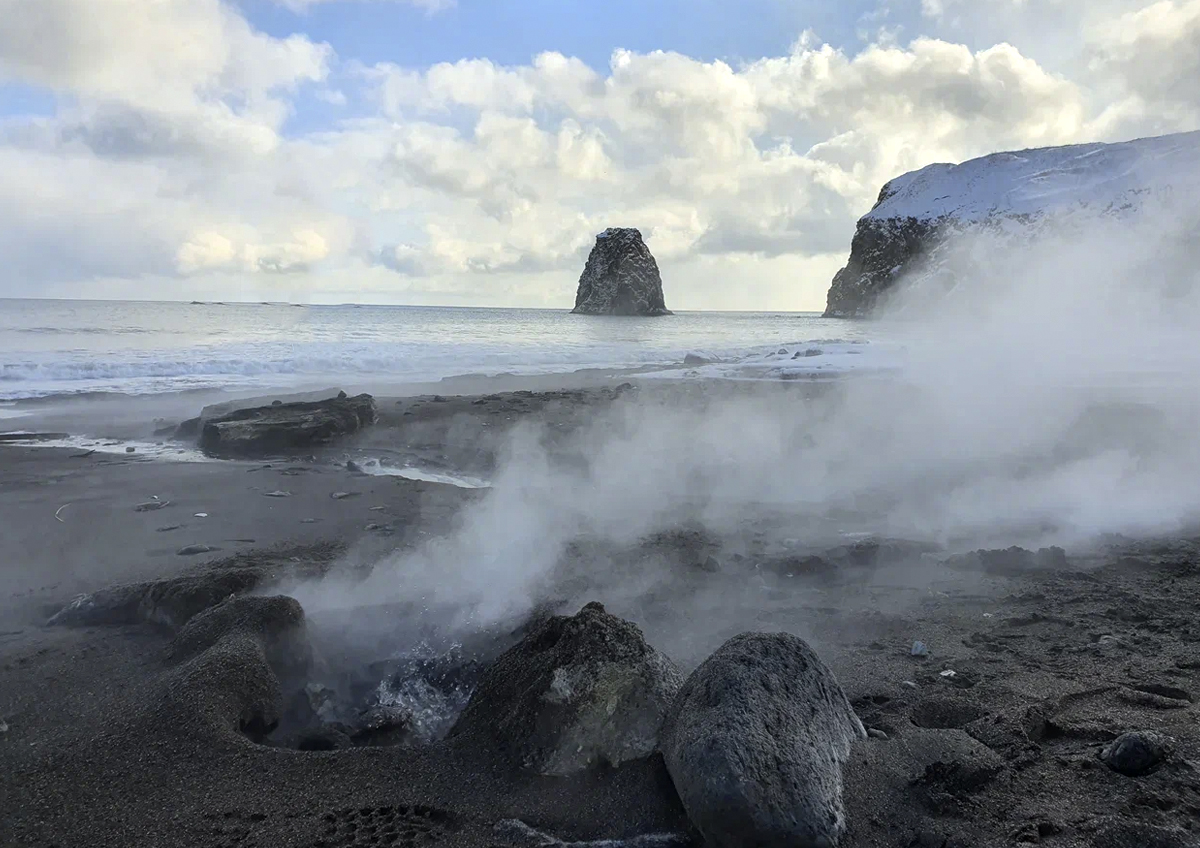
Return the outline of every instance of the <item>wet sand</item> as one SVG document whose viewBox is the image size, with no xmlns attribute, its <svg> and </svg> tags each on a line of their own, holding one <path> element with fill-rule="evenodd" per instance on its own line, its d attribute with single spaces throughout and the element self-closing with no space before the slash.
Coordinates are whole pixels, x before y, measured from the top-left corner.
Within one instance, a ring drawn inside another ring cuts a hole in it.
<svg viewBox="0 0 1200 848">
<path fill-rule="evenodd" d="M 649 403 L 659 388 L 621 396 L 611 382 L 546 392 L 380 398 L 381 422 L 365 435 L 311 455 L 259 462 L 167 462 L 136 453 L 0 446 L 0 720 L 1 844 L 44 846 L 193 846 L 496 845 L 495 822 L 514 817 L 566 839 L 592 839 L 688 828 L 659 759 L 576 779 L 535 778 L 515 772 L 490 753 L 453 744 L 303 752 L 264 746 L 207 720 L 200 685 L 234 685 L 236 674 L 197 679 L 168 658 L 171 633 L 146 623 L 47 628 L 45 618 L 76 595 L 120 583 L 242 570 L 261 575 L 262 587 L 287 586 L 293 575 L 359 570 L 390 552 L 451 531 L 461 510 L 487 495 L 487 490 L 353 472 L 345 461 L 370 459 L 488 480 L 508 429 L 534 417 L 550 432 L 571 433 L 609 403 Z M 880 732 L 857 746 L 846 776 L 847 846 L 1195 846 L 1200 819 L 1200 732 L 1194 700 L 1200 689 L 1200 539 L 1122 540 L 1048 560 L 962 558 L 900 546 L 846 545 L 812 559 L 779 548 L 777 527 L 765 522 L 742 548 L 690 529 L 629 552 L 582 548 L 554 599 L 571 612 L 592 598 L 640 623 L 650 642 L 689 667 L 738 629 L 787 629 L 809 640 L 838 676 L 866 726 Z M 1118 774 L 1097 760 L 1102 745 L 1126 730 L 1158 730 L 1174 739 L 1174 753 L 1159 769 L 1139 778 Z M 648 555 L 682 575 L 669 597 L 600 591 L 587 569 L 633 567 Z M 132 409 L 104 435 L 153 440 L 154 418 Z M 691 621 L 699 598 L 725 614 L 697 636 Z M 20 427 L 79 423 L 59 412 L 20 420 Z M 917 638 L 929 647 L 929 656 L 910 655 Z M 186 556 L 177 551 L 196 544 L 214 550 Z M 156 497 L 170 505 L 137 511 Z"/>
</svg>

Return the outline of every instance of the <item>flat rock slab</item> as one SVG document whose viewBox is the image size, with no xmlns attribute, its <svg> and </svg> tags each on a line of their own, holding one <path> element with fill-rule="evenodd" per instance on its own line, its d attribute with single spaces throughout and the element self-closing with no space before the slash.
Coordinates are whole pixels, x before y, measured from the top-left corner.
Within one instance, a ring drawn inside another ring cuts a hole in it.
<svg viewBox="0 0 1200 848">
<path fill-rule="evenodd" d="M 340 396 L 321 401 L 289 403 L 242 409 L 205 421 L 200 433 L 199 447 L 208 455 L 224 457 L 260 457 L 320 446 L 376 423 L 377 412 L 374 398 L 366 393 L 353 397 Z"/>
</svg>

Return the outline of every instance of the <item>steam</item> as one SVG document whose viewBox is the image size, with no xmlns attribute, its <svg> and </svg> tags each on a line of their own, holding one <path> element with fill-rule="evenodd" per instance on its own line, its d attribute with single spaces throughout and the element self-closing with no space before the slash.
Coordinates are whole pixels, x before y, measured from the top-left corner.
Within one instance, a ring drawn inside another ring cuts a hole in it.
<svg viewBox="0 0 1200 848">
<path fill-rule="evenodd" d="M 352 585 L 313 587 L 302 602 L 317 608 L 334 596 L 346 604 L 396 598 L 459 611 L 455 627 L 484 627 L 519 619 L 537 600 L 556 596 L 567 577 L 605 601 L 669 597 L 677 620 L 696 630 L 733 630 L 761 606 L 763 586 L 748 578 L 685 581 L 647 554 L 630 568 L 597 558 L 571 572 L 572 544 L 583 537 L 620 549 L 666 528 L 695 525 L 724 542 L 725 552 L 743 550 L 748 537 L 796 541 L 815 550 L 867 533 L 934 543 L 948 549 L 1058 543 L 1074 548 L 1109 533 L 1136 535 L 1180 532 L 1200 520 L 1200 445 L 1194 423 L 1200 410 L 1200 289 L 1197 285 L 1196 215 L 1174 210 L 1137 223 L 1103 220 L 1015 248 L 1008 235 L 982 232 L 959 238 L 944 260 L 959 282 L 949 293 L 917 284 L 896 300 L 876 334 L 904 350 L 900 376 L 852 379 L 824 389 L 791 385 L 712 386 L 702 393 L 667 392 L 620 403 L 568 438 L 551 438 L 546 427 L 522 426 L 509 439 L 490 493 L 464 511 L 456 533 L 379 561 L 368 579 Z M 736 606 L 737 615 L 713 616 Z"/>
</svg>

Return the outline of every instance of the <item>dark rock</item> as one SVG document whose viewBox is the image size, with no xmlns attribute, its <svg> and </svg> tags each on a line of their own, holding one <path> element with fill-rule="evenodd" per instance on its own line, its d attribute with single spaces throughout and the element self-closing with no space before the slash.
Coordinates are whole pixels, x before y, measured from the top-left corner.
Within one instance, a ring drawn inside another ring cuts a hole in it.
<svg viewBox="0 0 1200 848">
<path fill-rule="evenodd" d="M 999 576 L 1018 576 L 1037 571 L 1062 569 L 1068 565 L 1064 549 L 1057 547 L 1042 548 L 1036 551 L 1014 546 L 1009 548 L 989 550 L 982 549 L 950 559 L 947 564 L 964 569 L 979 569 L 988 574 Z"/>
<path fill-rule="evenodd" d="M 887 182 L 870 212 L 858 221 L 847 265 L 836 274 L 828 294 L 826 317 L 862 317 L 878 311 L 901 287 L 928 299 L 952 290 L 960 279 L 1004 273 L 996 266 L 1007 257 L 1025 254 L 1032 245 L 1118 221 L 1127 227 L 1165 213 L 1177 215 L 1170 180 L 1195 160 L 1196 135 L 1184 134 L 1112 144 L 1093 144 L 996 153 L 957 164 L 932 164 Z M 1076 190 L 1044 191 L 1047 181 L 1080 187 Z M 963 235 L 972 239 L 971 250 L 958 250 Z"/>
<path fill-rule="evenodd" d="M 689 818 L 710 844 L 730 848 L 762 846 L 833 846 L 846 830 L 842 799 L 842 770 L 855 740 L 866 739 L 866 732 L 832 673 L 802 639 L 784 633 L 750 634 L 733 637 L 696 669 L 683 686 L 664 727 L 662 748 L 666 765 Z"/>
<path fill-rule="evenodd" d="M 881 219 L 865 217 L 859 220 L 851 244 L 850 256 L 846 266 L 836 273 L 827 296 L 827 307 L 823 317 L 845 318 L 864 317 L 874 312 L 882 299 L 905 274 L 918 268 L 928 252 L 945 236 L 941 222 L 910 217 Z M 882 189 L 877 206 L 891 194 L 890 183 Z"/>
<path fill-rule="evenodd" d="M 659 269 L 643 240 L 639 230 L 631 228 L 610 228 L 598 235 L 579 282 L 574 314 L 636 316 L 659 316 L 671 314 L 665 305 Z"/>
<path fill-rule="evenodd" d="M 713 359 L 694 353 L 687 353 L 684 358 L 684 365 L 691 366 L 697 366 L 711 363 Z"/>
<path fill-rule="evenodd" d="M 450 732 L 450 737 L 470 739 L 500 749 L 523 767 L 545 774 L 565 775 L 603 764 L 614 765 L 649 756 L 656 750 L 661 724 L 683 679 L 672 662 L 647 644 L 638 626 L 607 613 L 599 603 L 589 603 L 576 616 L 550 616 L 533 627 L 523 639 L 488 666 L 465 709 Z"/>
<path fill-rule="evenodd" d="M 283 401 L 277 399 L 272 401 L 271 405 L 274 406 L 278 406 L 282 405 Z"/>
<path fill-rule="evenodd" d="M 1168 739 L 1156 733 L 1148 731 L 1124 732 L 1101 750 L 1100 759 L 1114 771 L 1129 776 L 1139 776 L 1149 773 L 1159 766 L 1172 753 L 1172 745 Z"/>
<path fill-rule="evenodd" d="M 319 401 L 290 403 L 272 406 L 241 409 L 204 421 L 200 436 L 200 446 L 206 453 L 216 456 L 259 456 L 313 447 L 356 432 L 374 423 L 377 416 L 375 400 L 369 395 L 363 394 L 350 398 L 340 397 Z"/>
</svg>

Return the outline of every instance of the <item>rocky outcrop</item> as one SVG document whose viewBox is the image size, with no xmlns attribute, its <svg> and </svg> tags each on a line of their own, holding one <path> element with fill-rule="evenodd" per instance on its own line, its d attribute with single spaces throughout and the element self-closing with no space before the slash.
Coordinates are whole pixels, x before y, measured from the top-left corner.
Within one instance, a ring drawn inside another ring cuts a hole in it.
<svg viewBox="0 0 1200 848">
<path fill-rule="evenodd" d="M 785 633 L 762 634 L 750 633 L 733 637 L 696 669 L 681 689 L 663 731 L 662 750 L 668 770 L 690 820 L 704 836 L 707 845 L 732 848 L 833 848 L 846 830 L 842 798 L 842 770 L 854 742 L 867 735 L 833 674 L 803 640 Z"/>
<path fill-rule="evenodd" d="M 876 314 L 895 292 L 924 284 L 935 295 L 954 287 L 960 278 L 987 269 L 981 259 L 952 250 L 964 234 L 983 233 L 1016 251 L 1044 236 L 1091 227 L 1098 221 L 1135 218 L 1150 208 L 1171 210 L 1193 198 L 1200 166 L 1200 133 L 1193 132 L 1113 144 L 1090 144 L 998 153 L 957 164 L 936 164 L 900 176 L 885 184 L 872 210 L 858 221 L 848 262 L 835 276 L 827 297 L 826 317 L 853 318 Z"/>
<path fill-rule="evenodd" d="M 366 393 L 351 398 L 341 392 L 337 397 L 311 402 L 279 403 L 266 406 L 241 409 L 204 421 L 200 429 L 199 445 L 204 452 L 214 456 L 231 457 L 257 457 L 316 447 L 353 433 L 374 423 L 378 417 L 374 397 Z"/>
<path fill-rule="evenodd" d="M 598 235 L 579 282 L 574 314 L 633 316 L 659 316 L 671 314 L 665 305 L 661 278 L 657 264 L 644 242 L 639 230 L 632 228 L 610 228 Z"/>
<path fill-rule="evenodd" d="M 554 616 L 543 621 L 486 669 L 468 704 L 449 735 L 501 752 L 521 767 L 546 775 L 569 775 L 600 764 L 615 766 L 651 755 L 657 748 L 661 725 L 682 682 L 682 675 L 671 661 L 647 644 L 638 626 L 607 613 L 601 604 L 592 602 L 572 617 Z"/>
</svg>

